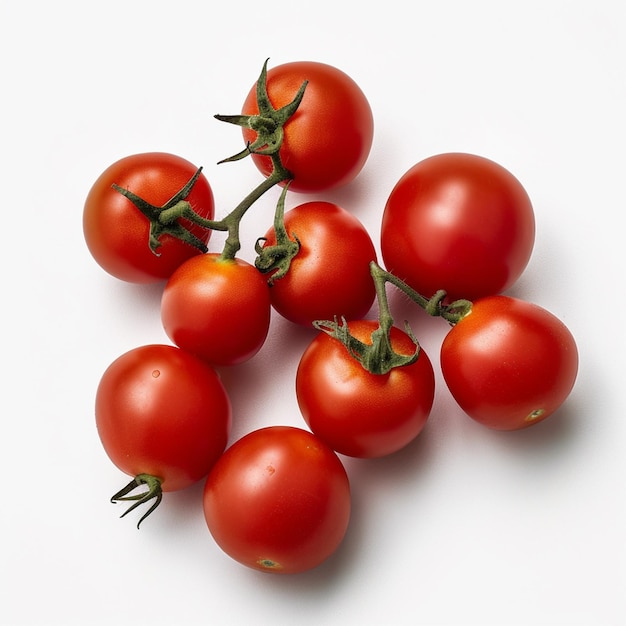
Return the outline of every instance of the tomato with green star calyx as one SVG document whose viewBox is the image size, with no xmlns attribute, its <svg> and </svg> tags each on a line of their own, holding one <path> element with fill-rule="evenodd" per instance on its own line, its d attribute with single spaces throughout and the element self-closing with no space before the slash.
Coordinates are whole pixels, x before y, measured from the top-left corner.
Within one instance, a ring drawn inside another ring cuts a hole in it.
<svg viewBox="0 0 626 626">
<path fill-rule="evenodd" d="M 189 219 L 195 217 L 210 220 L 214 214 L 214 197 L 208 181 L 198 168 L 179 156 L 161 152 L 134 154 L 121 159 L 109 166 L 96 180 L 86 198 L 83 214 L 83 228 L 86 244 L 96 262 L 108 273 L 122 280 L 135 283 L 152 283 L 166 280 L 179 265 L 189 258 L 205 251 L 212 231 Z"/>
<path fill-rule="evenodd" d="M 154 500 L 152 506 L 139 522 L 152 512 L 161 500 L 161 493 L 181 490 L 204 478 L 225 449 L 231 426 L 231 404 L 219 377 L 215 370 L 200 359 L 174 346 L 155 344 L 135 348 L 117 358 L 104 372 L 97 389 L 95 407 L 97 431 L 106 452 L 114 464 L 121 470 L 134 478 L 126 487 L 112 497 L 112 501 L 130 501 L 134 503 L 125 514 L 139 505 Z M 135 496 L 130 493 L 141 486 L 148 490 Z"/>
<path fill-rule="evenodd" d="M 301 192 L 319 192 L 344 185 L 352 181 L 362 169 L 369 155 L 373 140 L 374 125 L 372 111 L 366 96 L 354 80 L 341 70 L 323 63 L 308 61 L 298 61 L 279 65 L 267 71 L 266 88 L 270 103 L 276 109 L 288 105 L 306 80 L 305 92 L 297 110 L 285 124 L 279 155 L 284 166 L 292 175 L 291 190 Z M 257 100 L 257 87 L 253 86 L 242 107 L 243 115 L 259 115 L 259 104 Z M 267 178 L 273 170 L 272 160 L 267 156 L 253 151 L 252 158 L 256 166 Z M 243 127 L 243 134 L 246 144 L 253 144 L 257 138 L 257 132 L 249 127 Z"/>
<path fill-rule="evenodd" d="M 310 429 L 335 450 L 349 456 L 364 458 L 380 457 L 396 452 L 415 439 L 427 422 L 434 400 L 435 379 L 431 362 L 424 350 L 420 349 L 418 358 L 412 363 L 393 368 L 386 373 L 373 373 L 367 370 L 341 342 L 321 331 L 304 352 L 299 363 L 296 376 L 296 395 L 301 412 Z M 357 341 L 372 344 L 372 333 L 378 328 L 378 322 L 371 320 L 357 320 L 348 323 L 349 332 Z M 392 326 L 390 334 L 391 344 L 396 353 L 411 356 L 417 347 L 413 339 L 398 328 Z"/>
<path fill-rule="evenodd" d="M 538 423 L 550 416 L 562 405 L 573 389 L 578 369 L 578 352 L 574 338 L 563 322 L 550 312 L 535 304 L 505 296 L 491 296 L 474 301 L 469 312 L 452 327 L 442 343 L 440 356 L 443 376 L 451 393 L 459 405 L 471 418 L 488 427 L 499 430 L 518 430 Z"/>
<path fill-rule="evenodd" d="M 345 209 L 333 203 L 321 201 L 313 201 L 293 207 L 284 214 L 284 237 L 288 239 L 287 244 L 297 243 L 298 251 L 292 258 L 282 277 L 276 278 L 279 274 L 270 274 L 271 287 L 270 292 L 272 305 L 280 315 L 297 324 L 309 326 L 316 320 L 331 318 L 335 315 L 353 319 L 361 318 L 368 312 L 375 299 L 375 289 L 370 274 L 369 263 L 376 259 L 375 247 L 364 225 L 352 214 Z M 273 261 L 278 232 L 272 227 L 261 240 L 260 255 Z M 256 259 L 258 268 L 261 264 L 260 259 Z"/>
</svg>

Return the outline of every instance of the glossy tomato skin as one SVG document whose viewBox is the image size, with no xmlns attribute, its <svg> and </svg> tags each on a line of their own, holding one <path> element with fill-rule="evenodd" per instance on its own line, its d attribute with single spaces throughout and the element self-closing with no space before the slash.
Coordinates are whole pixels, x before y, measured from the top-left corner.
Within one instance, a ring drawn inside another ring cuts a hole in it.
<svg viewBox="0 0 626 626">
<path fill-rule="evenodd" d="M 300 243 L 300 250 L 293 259 L 286 275 L 274 281 L 270 290 L 272 306 L 285 318 L 299 325 L 310 326 L 314 320 L 331 320 L 336 316 L 357 319 L 363 317 L 369 310 L 375 300 L 375 287 L 370 272 L 369 263 L 376 260 L 376 250 L 369 234 L 364 226 L 355 216 L 336 204 L 320 201 L 314 201 L 299 205 L 285 212 L 284 221 L 287 232 L 291 238 L 296 237 Z M 276 238 L 272 227 L 266 234 L 265 247 L 276 244 Z"/>
<path fill-rule="evenodd" d="M 280 153 L 282 164 L 295 176 L 288 189 L 300 192 L 316 192 L 338 187 L 351 182 L 361 171 L 371 150 L 374 130 L 373 115 L 368 100 L 356 82 L 341 70 L 326 64 L 307 61 L 298 61 L 277 66 L 267 71 L 267 90 L 270 101 L 276 110 L 291 102 L 305 80 L 309 80 L 303 98 L 297 110 L 284 126 L 284 138 Z M 257 115 L 256 84 L 251 88 L 241 110 L 244 115 Z M 251 159 L 266 178 L 273 171 L 270 157 L 253 154 Z M 244 127 L 243 133 L 244 141 L 253 143 L 257 133 Z"/>
<path fill-rule="evenodd" d="M 574 385 L 578 369 L 578 350 L 571 332 L 556 316 L 539 306 L 522 300 L 505 296 L 492 296 L 474 301 L 471 313 L 453 326 L 442 343 L 440 356 L 443 376 L 447 385 L 460 407 L 477 422 L 496 430 L 518 430 L 540 422 L 554 413 L 568 397 Z"/>
<path fill-rule="evenodd" d="M 133 283 L 153 283 L 166 280 L 183 261 L 200 253 L 200 250 L 169 235 L 163 235 L 156 255 L 149 249 L 149 221 L 130 200 L 111 187 L 115 184 L 129 190 L 155 206 L 162 206 L 188 183 L 198 168 L 179 156 L 161 152 L 134 154 L 121 159 L 109 166 L 97 179 L 88 193 L 83 210 L 83 228 L 86 244 L 94 259 L 103 269 L 116 278 Z M 207 219 L 214 219 L 214 197 L 209 182 L 201 173 L 186 199 L 200 216 Z M 180 221 L 206 244 L 212 231 L 193 225 L 184 219 Z"/>
<path fill-rule="evenodd" d="M 446 153 L 430 157 L 416 164 L 403 175 L 394 187 L 385 205 L 381 230 L 381 252 L 386 268 L 428 298 L 441 288 L 447 291 L 449 301 L 463 298 L 471 300 L 500 293 L 514 284 L 528 264 L 534 244 L 535 234 L 534 212 L 529 196 L 517 178 L 499 164 L 480 156 L 463 153 Z"/>
<path fill-rule="evenodd" d="M 146 474 L 162 479 L 162 491 L 175 491 L 186 487 L 204 478 L 226 447 L 231 425 L 231 404 L 219 377 L 214 369 L 196 357 L 173 346 L 156 344 L 137 347 L 120 356 L 106 369 L 97 388 L 95 408 L 97 430 L 105 450 L 112 461 L 120 470 L 131 476 Z"/>
<path fill-rule="evenodd" d="M 165 284 L 161 302 L 161 317 L 166 334 L 177 346 L 195 354 L 215 366 L 231 366 L 247 361 L 258 352 L 265 342 L 269 329 L 271 309 L 269 290 L 265 277 L 252 265 L 241 259 L 221 260 L 219 254 L 208 253 L 190 259 L 180 266 Z"/>
<path fill-rule="evenodd" d="M 301 358 L 296 375 L 296 395 L 301 412 L 310 429 L 336 451 L 345 455 L 362 458 L 382 457 L 397 451 L 409 444 L 423 430 L 433 405 L 435 382 L 432 364 L 426 352 L 422 349 L 416 363 L 394 368 L 388 374 L 373 374 L 364 369 L 339 341 L 322 332 L 309 345 Z M 348 323 L 351 334 L 362 342 L 371 344 L 371 333 L 378 327 L 378 321 L 358 320 Z M 415 345 L 409 336 L 394 326 L 391 333 L 392 346 L 397 353 L 409 355 L 414 353 Z"/>
<path fill-rule="evenodd" d="M 334 452 L 308 431 L 288 426 L 270 426 L 249 433 L 229 447 L 206 479 L 203 502 L 206 522 L 213 537 L 222 550 L 235 560 L 253 569 L 271 573 L 292 574 L 309 570 L 319 565 L 334 553 L 344 538 L 349 522 L 351 505 L 349 480 L 341 462 Z"/>
</svg>

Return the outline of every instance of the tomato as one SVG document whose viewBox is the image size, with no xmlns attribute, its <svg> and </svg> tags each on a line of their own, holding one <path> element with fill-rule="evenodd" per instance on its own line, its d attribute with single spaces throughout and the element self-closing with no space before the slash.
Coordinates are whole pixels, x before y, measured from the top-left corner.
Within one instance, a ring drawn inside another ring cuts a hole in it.
<svg viewBox="0 0 626 626">
<path fill-rule="evenodd" d="M 353 79 L 339 69 L 323 63 L 300 61 L 277 66 L 267 71 L 267 91 L 269 99 L 275 109 L 285 106 L 293 100 L 304 81 L 308 81 L 303 98 L 293 116 L 286 122 L 280 155 L 283 166 L 291 172 L 294 178 L 290 184 L 290 190 L 302 192 L 325 191 L 351 182 L 363 168 L 371 149 L 374 129 L 373 116 L 368 100 Z M 241 110 L 244 115 L 258 115 L 256 84 L 251 88 Z M 252 153 L 253 162 L 265 177 L 272 173 L 272 163 L 269 157 Z M 252 143 L 256 138 L 256 132 L 244 126 L 243 133 L 245 143 Z"/>
<path fill-rule="evenodd" d="M 156 254 L 149 247 L 150 223 L 146 216 L 138 209 L 132 201 L 113 188 L 113 184 L 130 191 L 151 204 L 160 207 L 173 197 L 192 179 L 198 168 L 179 156 L 158 152 L 131 155 L 121 159 L 114 163 L 101 174 L 88 192 L 83 211 L 83 228 L 85 240 L 89 250 L 98 264 L 110 274 L 122 280 L 135 283 L 151 283 L 165 280 L 185 260 L 200 253 L 201 250 L 169 234 L 162 234 Z M 207 219 L 214 219 L 214 197 L 207 178 L 201 173 L 186 198 L 196 213 Z M 185 226 L 205 245 L 208 241 L 212 231 L 191 224 L 187 219 L 178 221 Z"/>
<path fill-rule="evenodd" d="M 461 408 L 476 421 L 490 428 L 501 430 L 516 430 L 536 424 L 553 414 L 564 402 L 574 386 L 578 368 L 578 353 L 576 343 L 569 329 L 554 315 L 538 305 L 506 296 L 491 296 L 475 301 L 469 314 L 453 326 L 442 343 L 440 356 L 442 372 L 447 386 Z"/>
<path fill-rule="evenodd" d="M 528 195 L 522 185 L 508 170 L 487 158 L 465 153 L 447 153 L 430 157 L 411 167 L 396 184 L 386 202 L 381 226 L 381 252 L 386 268 L 428 298 L 440 289 L 447 290 L 449 301 L 462 298 L 471 300 L 499 293 L 512 286 L 526 267 L 534 247 L 535 229 L 534 211 Z"/>
<path fill-rule="evenodd" d="M 196 357 L 173 346 L 155 344 L 135 348 L 118 357 L 105 371 L 97 388 L 95 408 L 97 431 L 106 452 L 114 464 L 122 471 L 131 476 L 146 474 L 159 478 L 163 491 L 175 491 L 187 487 L 205 477 L 226 447 L 231 425 L 231 404 L 220 379 L 213 368 Z"/>
<path fill-rule="evenodd" d="M 271 573 L 292 574 L 309 570 L 319 565 L 333 554 L 342 542 L 348 527 L 351 506 L 349 481 L 345 470 L 337 455 L 314 435 L 302 429 L 285 426 L 270 426 L 249 433 L 229 447 L 206 478 L 203 501 L 205 517 L 210 532 L 221 549 L 233 559 L 251 568 Z"/>
<path fill-rule="evenodd" d="M 207 253 L 188 260 L 177 269 L 165 284 L 161 302 L 161 319 L 167 335 L 176 345 L 197 355 L 213 365 L 234 365 L 248 360 L 258 352 L 264 343 L 269 330 L 271 306 L 268 285 L 263 275 L 252 265 L 241 259 L 222 260 L 219 254 Z"/>
<path fill-rule="evenodd" d="M 422 430 L 429 416 L 434 400 L 435 379 L 432 364 L 425 351 L 421 349 L 418 359 L 409 365 L 394 368 L 386 374 L 374 374 L 367 371 L 337 339 L 321 332 L 309 345 L 302 356 L 296 373 L 296 395 L 301 412 L 310 429 L 336 451 L 345 455 L 364 458 L 381 457 L 397 451 L 413 440 Z M 371 333 L 378 327 L 378 322 L 371 320 L 349 321 L 349 331 L 358 340 L 371 345 Z M 392 327 L 391 334 L 392 347 L 400 354 L 413 355 L 416 346 L 411 338 L 399 328 Z"/>
<path fill-rule="evenodd" d="M 270 290 L 272 306 L 285 318 L 300 325 L 310 326 L 313 321 L 331 319 L 335 316 L 344 316 L 349 319 L 355 319 L 365 316 L 375 299 L 375 288 L 370 272 L 369 263 L 377 258 L 375 248 L 365 227 L 355 216 L 336 204 L 320 201 L 315 201 L 299 205 L 285 212 L 284 222 L 287 233 L 300 242 L 300 249 L 292 261 L 286 275 L 274 281 Z M 266 234 L 264 248 L 276 244 L 275 230 L 271 228 Z"/>
</svg>

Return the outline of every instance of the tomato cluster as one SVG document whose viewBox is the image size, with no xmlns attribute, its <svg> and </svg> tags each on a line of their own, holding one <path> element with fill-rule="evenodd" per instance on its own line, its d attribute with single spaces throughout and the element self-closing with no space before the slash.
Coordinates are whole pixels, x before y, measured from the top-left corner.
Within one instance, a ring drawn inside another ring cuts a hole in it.
<svg viewBox="0 0 626 626">
<path fill-rule="evenodd" d="M 133 479 L 111 499 L 131 503 L 124 513 L 151 502 L 139 523 L 159 505 L 163 494 L 204 480 L 203 511 L 210 534 L 225 553 L 247 566 L 268 572 L 293 573 L 314 568 L 335 552 L 349 527 L 350 485 L 341 455 L 363 459 L 390 455 L 408 445 L 422 431 L 433 409 L 436 379 L 433 364 L 409 326 L 396 327 L 385 290 L 390 283 L 429 315 L 441 317 L 449 326 L 440 348 L 439 363 L 447 388 L 467 416 L 492 429 L 516 430 L 534 425 L 556 412 L 571 392 L 577 375 L 578 353 L 573 335 L 556 316 L 536 304 L 501 294 L 523 274 L 534 246 L 535 222 L 532 204 L 522 184 L 507 169 L 484 157 L 462 153 L 436 154 L 417 163 L 396 182 L 380 215 L 382 267 L 370 234 L 352 212 L 331 202 L 309 200 L 285 212 L 285 196 L 292 192 L 322 192 L 351 182 L 363 170 L 373 142 L 373 115 L 365 95 L 350 77 L 330 65 L 311 62 L 288 63 L 268 70 L 266 61 L 239 114 L 215 118 L 241 127 L 246 147 L 223 162 L 252 158 L 264 181 L 222 220 L 215 220 L 212 188 L 200 169 L 180 157 L 162 153 L 136 154 L 111 165 L 93 184 L 84 206 L 84 234 L 90 252 L 104 270 L 123 281 L 162 282 L 161 319 L 171 344 L 139 346 L 118 357 L 104 372 L 96 393 L 95 414 L 98 433 L 111 462 Z M 272 309 L 294 324 L 318 329 L 301 357 L 293 379 L 303 427 L 271 426 L 253 431 L 228 446 L 233 415 L 230 401 L 219 375 L 220 368 L 234 368 L 253 357 L 267 341 Z M 257 241 L 255 264 L 240 259 L 239 223 L 258 198 L 276 184 L 282 188 L 273 223 Z M 222 252 L 208 250 L 213 229 L 228 233 Z M 379 319 L 365 318 L 374 309 Z"/>
</svg>

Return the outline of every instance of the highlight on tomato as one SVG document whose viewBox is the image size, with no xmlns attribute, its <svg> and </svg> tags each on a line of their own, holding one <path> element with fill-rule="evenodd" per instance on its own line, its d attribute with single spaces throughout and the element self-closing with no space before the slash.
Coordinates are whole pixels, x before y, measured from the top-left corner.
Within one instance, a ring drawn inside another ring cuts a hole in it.
<svg viewBox="0 0 626 626">
<path fill-rule="evenodd" d="M 385 205 L 381 229 L 381 252 L 386 268 L 424 296 L 429 297 L 439 290 L 445 290 L 450 301 L 461 298 L 474 299 L 503 292 L 514 284 L 527 266 L 534 246 L 535 234 L 535 218 L 530 198 L 519 180 L 504 167 L 487 158 L 467 153 L 443 153 L 426 158 L 409 169 L 394 186 Z"/>
<path fill-rule="evenodd" d="M 564 323 L 549 311 L 533 303 L 499 294 L 474 301 L 469 312 L 454 325 L 444 339 L 440 353 L 442 373 L 449 390 L 461 408 L 474 420 L 490 428 L 498 430 L 519 430 L 541 422 L 553 414 L 565 401 L 574 387 L 578 369 L 578 350 L 573 336 Z"/>
<path fill-rule="evenodd" d="M 214 197 L 210 184 L 199 168 L 180 156 L 162 152 L 151 152 L 131 155 L 118 160 L 101 173 L 88 192 L 83 209 L 83 232 L 88 249 L 96 262 L 108 273 L 121 280 L 134 283 L 152 283 L 166 280 L 177 267 L 187 259 L 206 251 L 212 230 L 193 222 L 189 218 L 212 219 L 214 214 Z"/>
<path fill-rule="evenodd" d="M 307 347 L 300 360 L 296 375 L 296 394 L 298 404 L 304 419 L 311 430 L 337 452 L 354 457 L 369 458 L 386 456 L 403 448 L 416 438 L 423 429 L 430 414 L 434 400 L 435 380 L 432 364 L 425 351 L 420 349 L 417 360 L 384 373 L 372 373 L 336 338 L 321 331 Z M 347 323 L 349 333 L 357 340 L 372 346 L 372 333 L 380 326 L 376 320 L 357 320 Z M 406 333 L 395 326 L 390 329 L 390 341 L 395 352 L 409 357 L 416 351 L 415 341 Z"/>
<path fill-rule="evenodd" d="M 278 212 L 278 222 L 268 230 L 257 246 L 258 257 L 255 264 L 270 276 L 270 295 L 273 308 L 283 317 L 297 324 L 309 326 L 316 320 L 330 318 L 335 315 L 358 320 L 368 312 L 375 299 L 375 289 L 370 274 L 369 263 L 376 259 L 376 250 L 368 232 L 362 223 L 350 212 L 336 204 L 323 201 L 312 201 L 294 207 L 283 214 Z M 290 257 L 284 250 L 296 245 L 296 254 Z"/>
<path fill-rule="evenodd" d="M 133 503 L 123 515 L 152 500 L 152 505 L 139 521 L 138 525 L 161 503 L 162 493 L 181 490 L 204 478 L 227 446 L 232 421 L 230 400 L 216 371 L 200 359 L 174 346 L 162 344 L 155 344 L 134 348 L 117 358 L 104 372 L 96 391 L 95 412 L 97 431 L 104 448 L 111 461 L 122 471 L 134 479 L 112 497 L 113 502 L 128 501 Z"/>
<path fill-rule="evenodd" d="M 372 110 L 364 93 L 355 81 L 344 72 L 328 64 L 310 61 L 297 61 L 276 66 L 266 71 L 265 96 L 274 109 L 280 109 L 290 104 L 304 84 L 304 94 L 297 110 L 284 126 L 279 154 L 283 164 L 292 174 L 291 190 L 299 192 L 319 192 L 345 185 L 353 180 L 361 171 L 369 155 L 373 141 L 374 127 Z M 253 123 L 242 128 L 245 145 L 256 145 L 259 128 L 267 129 L 264 121 L 267 117 L 263 99 L 259 102 L 258 83 L 251 88 L 242 108 L 243 116 L 257 116 Z M 272 174 L 273 166 L 271 158 L 263 153 L 265 146 L 260 146 L 252 151 L 252 160 L 266 178 Z"/>
<path fill-rule="evenodd" d="M 251 264 L 241 258 L 223 259 L 220 254 L 208 253 L 188 260 L 175 271 L 165 284 L 161 300 L 161 317 L 164 330 L 173 343 L 215 366 L 229 366 L 239 364 L 250 359 L 261 349 L 268 335 L 271 316 L 270 291 L 264 276 Z"/>
<path fill-rule="evenodd" d="M 269 426 L 249 433 L 230 446 L 215 465 L 207 477 L 203 497 L 204 514 L 209 531 L 220 548 L 235 561 L 259 571 L 281 574 L 300 573 L 317 567 L 335 553 L 342 542 L 349 524 L 351 503 L 349 478 L 340 459 L 327 445 L 309 431 L 289 426 Z"/>
</svg>

